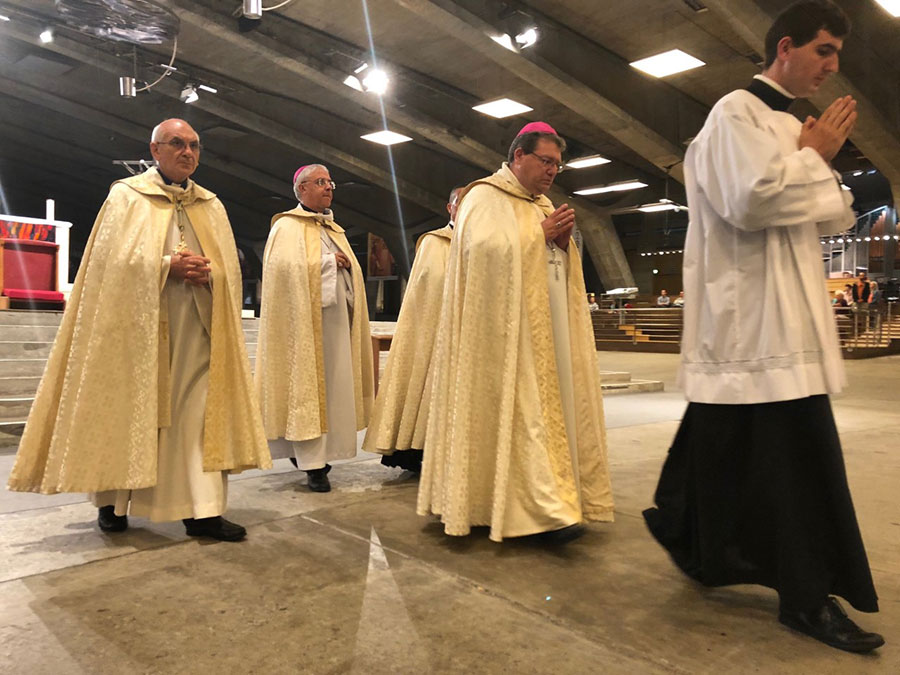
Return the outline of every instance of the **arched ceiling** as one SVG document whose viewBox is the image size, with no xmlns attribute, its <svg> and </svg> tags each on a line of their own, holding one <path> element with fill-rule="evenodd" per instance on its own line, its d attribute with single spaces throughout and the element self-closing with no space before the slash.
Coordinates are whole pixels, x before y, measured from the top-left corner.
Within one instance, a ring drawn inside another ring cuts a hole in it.
<svg viewBox="0 0 900 675">
<path fill-rule="evenodd" d="M 574 205 L 593 265 L 606 288 L 634 283 L 630 263 L 639 250 L 675 244 L 684 219 L 616 214 L 628 207 L 669 197 L 683 201 L 681 164 L 684 148 L 717 98 L 745 84 L 758 69 L 763 34 L 772 16 L 789 3 L 778 0 L 527 0 L 295 0 L 255 21 L 239 20 L 239 0 L 173 0 L 161 2 L 180 22 L 175 70 L 157 86 L 130 99 L 118 95 L 118 76 L 136 74 L 142 82 L 156 79 L 171 56 L 172 43 L 138 46 L 90 36 L 66 25 L 52 0 L 0 0 L 0 69 L 0 181 L 13 212 L 40 217 L 45 196 L 57 199 L 57 215 L 75 222 L 74 243 L 84 242 L 109 183 L 127 174 L 114 160 L 148 158 L 147 139 L 153 126 L 166 117 L 184 117 L 199 130 L 205 147 L 196 180 L 220 195 L 228 209 L 239 243 L 257 247 L 265 240 L 271 215 L 294 205 L 289 181 L 297 166 L 315 161 L 329 166 L 338 185 L 334 209 L 352 236 L 371 231 L 386 238 L 394 251 L 409 251 L 419 233 L 443 224 L 448 189 L 496 170 L 520 125 L 537 118 L 550 122 L 570 142 L 570 157 L 600 153 L 611 163 L 560 175 L 552 199 Z M 880 193 L 900 194 L 900 24 L 869 0 L 843 3 L 857 29 L 846 42 L 841 74 L 798 113 L 813 112 L 841 93 L 852 92 L 860 101 L 861 119 L 855 134 L 836 164 L 840 170 L 877 170 Z M 706 66 L 658 80 L 637 72 L 628 62 L 677 47 L 706 62 Z M 345 86 L 342 81 L 364 62 L 373 64 L 372 54 L 390 77 L 389 91 L 381 97 Z M 532 107 L 534 111 L 499 121 L 472 110 L 472 105 L 504 96 Z M 516 54 L 489 40 L 489 34 L 517 31 L 528 24 L 538 27 L 538 43 Z M 609 196 L 578 197 L 573 190 L 625 180 L 641 179 L 648 188 Z M 388 150 L 359 137 L 386 126 L 414 139 Z M 187 82 L 216 88 L 189 105 L 178 98 Z M 54 41 L 42 44 L 38 33 L 52 27 Z"/>
</svg>

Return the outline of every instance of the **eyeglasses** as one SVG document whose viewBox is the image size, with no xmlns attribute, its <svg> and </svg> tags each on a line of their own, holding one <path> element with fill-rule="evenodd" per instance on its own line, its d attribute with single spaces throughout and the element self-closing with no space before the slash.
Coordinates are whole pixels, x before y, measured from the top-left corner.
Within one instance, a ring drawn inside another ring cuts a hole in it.
<svg viewBox="0 0 900 675">
<path fill-rule="evenodd" d="M 200 152 L 204 146 L 198 141 L 185 142 L 182 138 L 176 137 L 168 141 L 156 142 L 160 145 L 165 144 L 170 146 L 175 150 L 179 152 L 183 151 L 188 146 L 192 152 Z"/>
<path fill-rule="evenodd" d="M 300 184 L 311 182 L 320 187 L 330 186 L 332 190 L 336 190 L 336 183 L 332 180 L 327 179 L 323 178 L 317 178 L 319 179 L 302 181 L 301 180 Z"/>
<path fill-rule="evenodd" d="M 558 173 L 562 173 L 564 170 L 564 165 L 558 162 L 554 159 L 539 155 L 533 152 L 527 153 L 535 156 L 541 163 L 544 169 L 549 169 L 555 167 Z"/>
</svg>

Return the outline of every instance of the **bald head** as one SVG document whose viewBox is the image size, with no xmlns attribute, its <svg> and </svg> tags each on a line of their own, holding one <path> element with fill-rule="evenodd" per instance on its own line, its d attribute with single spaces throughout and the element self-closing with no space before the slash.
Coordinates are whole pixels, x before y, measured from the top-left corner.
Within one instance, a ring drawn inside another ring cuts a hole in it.
<svg viewBox="0 0 900 675">
<path fill-rule="evenodd" d="M 181 183 L 194 173 L 199 163 L 200 147 L 198 134 L 187 122 L 181 119 L 173 118 L 164 121 L 154 128 L 151 135 L 150 150 L 159 167 L 160 172 L 168 179 L 177 183 Z"/>
</svg>

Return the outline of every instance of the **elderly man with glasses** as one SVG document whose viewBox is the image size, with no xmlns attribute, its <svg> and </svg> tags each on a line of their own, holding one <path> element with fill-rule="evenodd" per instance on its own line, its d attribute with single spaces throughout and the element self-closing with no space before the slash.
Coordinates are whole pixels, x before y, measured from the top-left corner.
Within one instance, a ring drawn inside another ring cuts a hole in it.
<svg viewBox="0 0 900 675">
<path fill-rule="evenodd" d="M 327 493 L 331 488 L 327 475 L 331 468 L 329 461 L 355 457 L 357 450 L 357 431 L 366 427 L 374 395 L 372 354 L 363 273 L 342 229 L 335 221 L 330 208 L 335 186 L 326 167 L 317 163 L 297 169 L 293 185 L 298 207 L 274 216 L 263 260 L 263 287 L 256 371 L 256 387 L 272 457 L 289 459 L 307 473 L 309 490 Z"/>
<path fill-rule="evenodd" d="M 613 505 L 606 458 L 605 429 L 593 334 L 578 251 L 570 242 L 576 216 L 566 203 L 555 209 L 546 195 L 560 169 L 565 143 L 547 123 L 534 122 L 523 127 L 509 149 L 508 160 L 495 175 L 471 183 L 461 194 L 447 269 L 443 304 L 432 373 L 433 383 L 418 502 L 418 513 L 440 515 L 448 535 L 467 535 L 472 526 L 489 526 L 491 540 L 533 535 L 561 544 L 582 534 L 585 520 L 612 521 Z"/>
<path fill-rule="evenodd" d="M 105 532 L 119 532 L 128 528 L 128 513 L 158 522 L 183 519 L 187 534 L 234 542 L 246 536 L 245 528 L 225 520 L 228 471 L 271 467 L 241 329 L 241 276 L 232 232 L 225 210 L 215 195 L 189 179 L 198 166 L 201 147 L 197 133 L 183 120 L 169 119 L 154 128 L 149 147 L 158 167 L 114 183 L 95 223 L 22 439 L 10 481 L 10 489 L 45 493 L 88 492 L 99 510 L 98 525 Z"/>
</svg>

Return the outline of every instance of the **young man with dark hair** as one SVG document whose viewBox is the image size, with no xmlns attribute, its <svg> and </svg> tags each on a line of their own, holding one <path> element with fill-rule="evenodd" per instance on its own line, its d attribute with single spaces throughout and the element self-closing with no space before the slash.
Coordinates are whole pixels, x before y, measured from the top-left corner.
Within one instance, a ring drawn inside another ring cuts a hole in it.
<svg viewBox="0 0 900 675">
<path fill-rule="evenodd" d="M 665 463 L 655 497 L 657 507 L 643 513 L 652 533 L 686 574 L 708 586 L 753 583 L 775 588 L 780 598 L 779 621 L 836 648 L 863 653 L 882 646 L 882 636 L 859 629 L 832 595 L 840 595 L 861 612 L 877 612 L 877 598 L 846 479 L 842 452 L 828 396 L 844 386 L 843 364 L 821 267 L 820 236 L 844 231 L 854 223 L 850 193 L 843 190 L 829 164 L 852 131 L 857 115 L 853 98 L 839 98 L 816 119 L 809 117 L 802 123 L 786 111 L 793 98 L 812 95 L 838 66 L 838 56 L 850 24 L 831 2 L 807 1 L 790 6 L 776 21 L 767 38 L 769 64 L 747 89 L 731 92 L 717 103 L 685 155 L 685 178 L 691 217 L 684 253 L 685 292 L 692 300 L 684 309 L 681 382 L 690 403 Z M 793 289 L 790 294 L 773 294 L 766 303 L 741 303 L 741 292 L 763 280 L 772 288 Z"/>
</svg>

